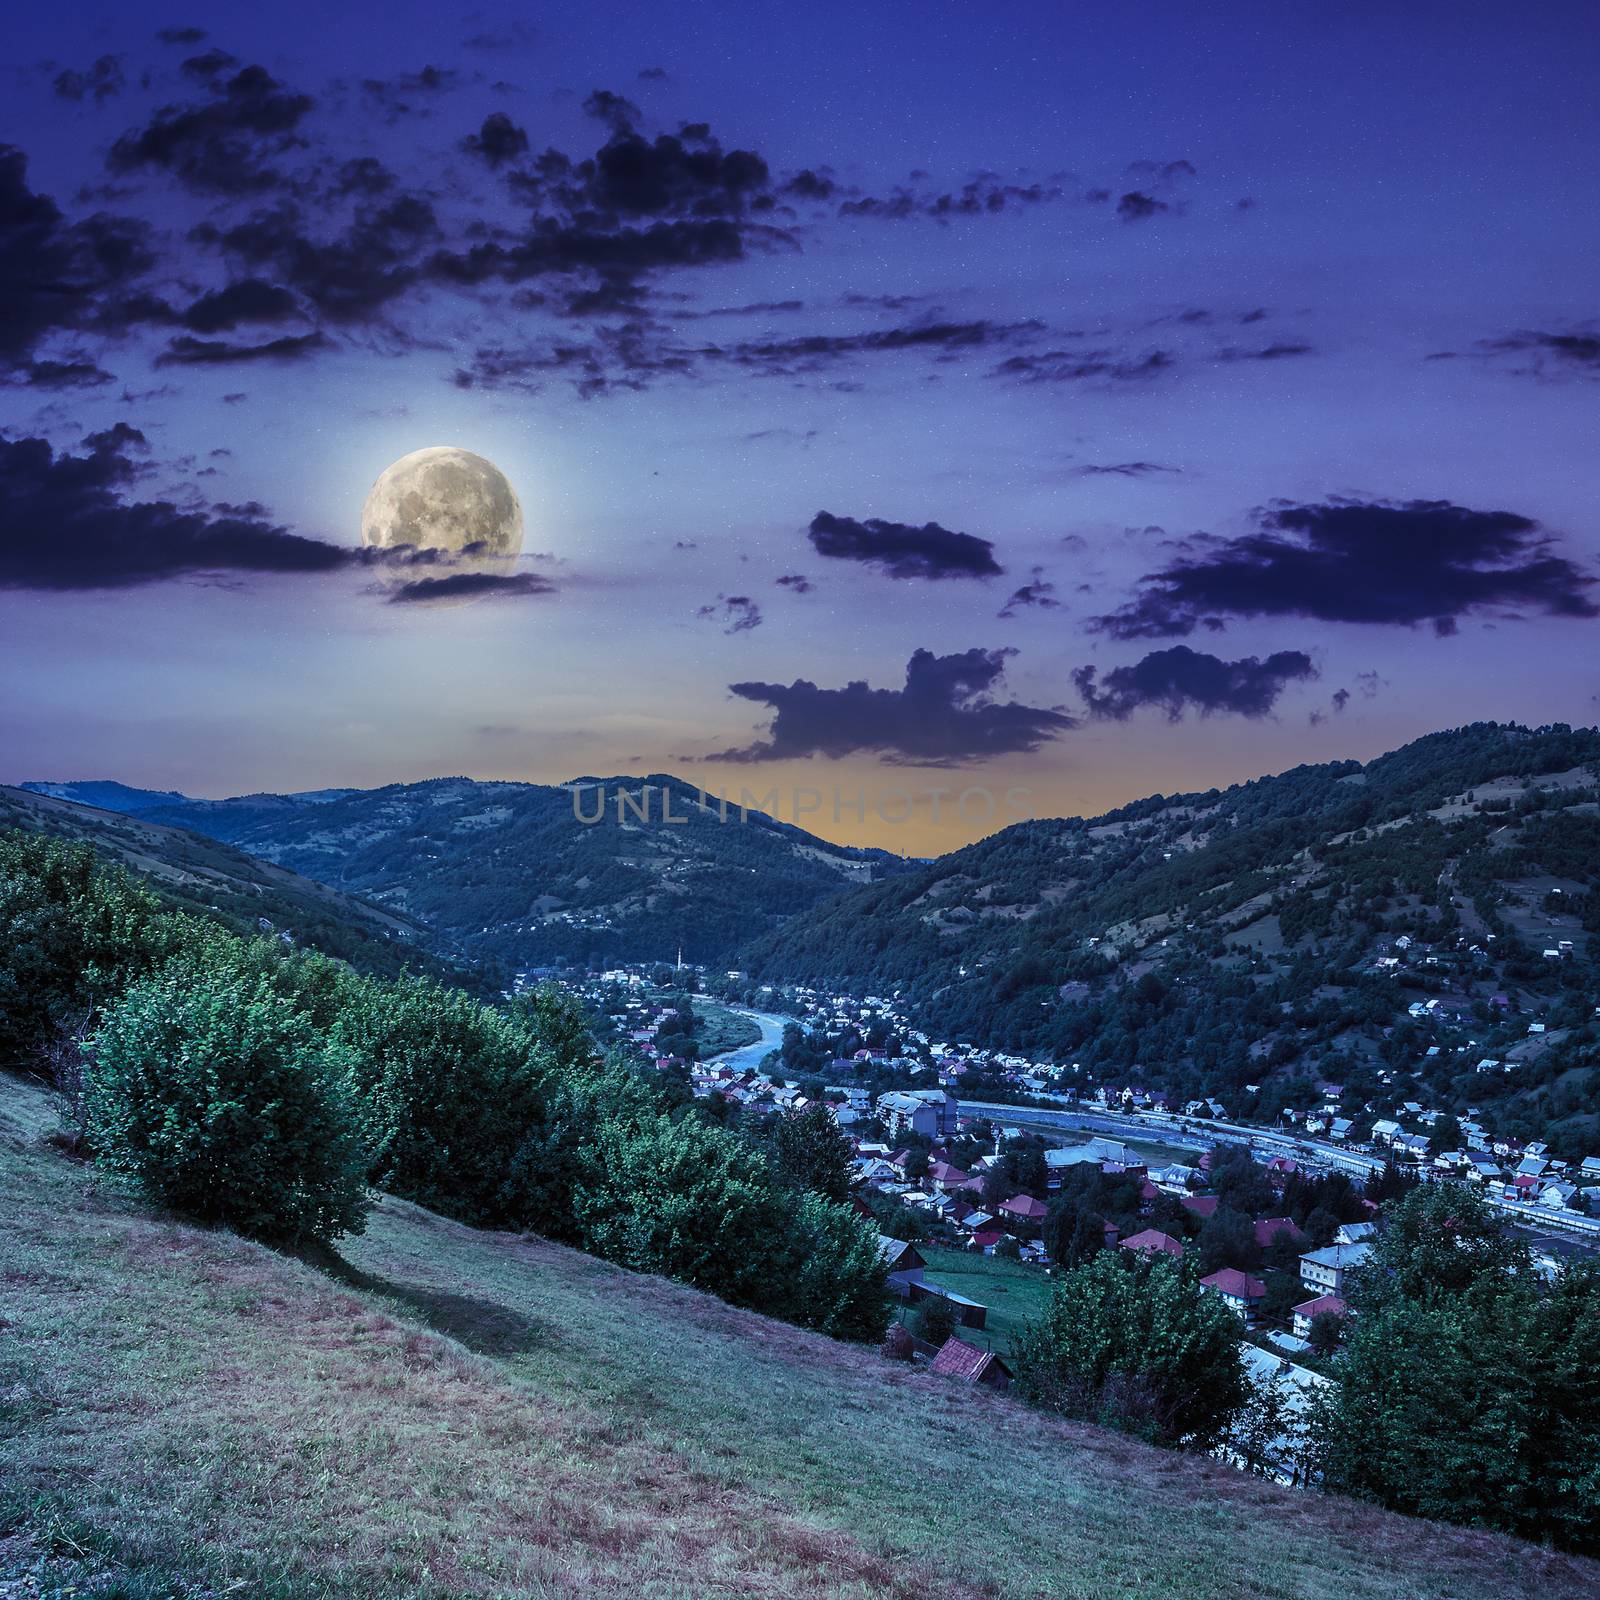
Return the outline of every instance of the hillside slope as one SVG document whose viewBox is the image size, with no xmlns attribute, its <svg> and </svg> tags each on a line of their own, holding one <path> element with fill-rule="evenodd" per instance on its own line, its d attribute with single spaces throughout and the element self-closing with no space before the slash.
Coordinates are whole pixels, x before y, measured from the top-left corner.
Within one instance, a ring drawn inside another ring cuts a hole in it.
<svg viewBox="0 0 1600 1600">
<path fill-rule="evenodd" d="M 0 1079 L 0 1503 L 0 1574 L 40 1564 L 53 1584 L 113 1573 L 133 1595 L 213 1593 L 425 1600 L 511 1595 L 680 1600 L 744 1597 L 1053 1600 L 1165 1600 L 1177 1592 L 1219 1600 L 1581 1600 L 1600 1589 L 1600 1567 L 1470 1531 L 1446 1529 L 1250 1479 L 1229 1469 L 1063 1422 L 534 1239 L 475 1232 L 399 1202 L 384 1201 L 334 1277 L 235 1238 L 157 1219 L 37 1142 L 49 1119 L 38 1091 Z"/>
<path fill-rule="evenodd" d="M 109 859 L 136 871 L 174 908 L 215 918 L 238 930 L 282 933 L 292 942 L 347 959 L 363 970 L 390 976 L 406 968 L 459 976 L 460 965 L 435 933 L 407 915 L 337 890 L 192 831 L 155 822 L 141 813 L 109 810 L 29 790 L 0 787 L 0 830 L 15 827 L 89 843 Z"/>
<path fill-rule="evenodd" d="M 840 847 L 753 810 L 745 818 L 696 803 L 699 791 L 677 779 L 655 774 L 647 778 L 579 779 L 586 792 L 579 821 L 569 787 L 450 778 L 367 791 L 327 791 L 309 795 L 250 795 L 222 801 L 168 801 L 152 793 L 139 818 L 195 830 L 328 884 L 374 899 L 479 955 L 513 965 L 674 959 L 719 962 L 737 945 L 839 891 L 899 869 L 898 859 L 884 852 Z M 663 795 L 670 793 L 671 821 L 663 822 Z M 99 784 L 47 786 L 70 793 Z M 622 793 L 633 798 L 635 810 L 616 803 Z"/>
<path fill-rule="evenodd" d="M 1306 1104 L 1321 1079 L 1354 1089 L 1361 1101 L 1404 1100 L 1419 1079 L 1446 1103 L 1498 1106 L 1509 1132 L 1542 1133 L 1562 1123 L 1573 1147 L 1600 1138 L 1600 1088 L 1590 1018 L 1599 997 L 1591 942 L 1600 931 L 1600 731 L 1481 725 L 1430 736 L 1371 762 L 1305 767 L 1223 791 L 1148 798 L 1099 818 L 1025 822 L 898 878 L 838 897 L 748 946 L 742 960 L 761 978 L 901 996 L 937 1034 L 1084 1064 L 1103 1079 L 1139 1082 L 1183 1096 L 1221 1093 L 1241 1112 Z M 1511 1072 L 1476 1073 L 1483 1058 L 1512 1062 Z M 1426 1020 L 1411 1018 L 1411 1003 L 1437 1001 Z M 1548 1031 L 1529 1043 L 1530 1020 Z"/>
</svg>

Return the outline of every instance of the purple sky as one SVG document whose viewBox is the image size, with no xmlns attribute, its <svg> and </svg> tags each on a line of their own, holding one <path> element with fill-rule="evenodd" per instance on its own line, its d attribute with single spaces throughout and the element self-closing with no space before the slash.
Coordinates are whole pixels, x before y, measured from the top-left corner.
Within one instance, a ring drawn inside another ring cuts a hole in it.
<svg viewBox="0 0 1600 1600">
<path fill-rule="evenodd" d="M 450 773 L 540 779 L 669 769 L 718 791 L 821 789 L 816 831 L 923 852 L 1007 821 L 921 808 L 911 828 L 832 813 L 832 792 L 1024 787 L 1034 812 L 1069 812 L 1387 748 L 1425 731 L 1476 719 L 1594 721 L 1597 494 L 1599 40 L 1588 7 L 1478 5 L 979 7 L 956 3 L 640 5 L 631 18 L 580 4 L 486 7 L 460 22 L 406 0 L 386 8 L 217 5 L 182 11 L 124 3 L 22 8 L 8 20 L 0 186 L 0 781 L 101 777 L 209 794 L 386 782 Z M 512 478 L 528 519 L 522 576 L 488 599 L 396 605 L 408 577 L 358 560 L 361 501 L 391 460 L 432 443 L 489 456 Z"/>
</svg>

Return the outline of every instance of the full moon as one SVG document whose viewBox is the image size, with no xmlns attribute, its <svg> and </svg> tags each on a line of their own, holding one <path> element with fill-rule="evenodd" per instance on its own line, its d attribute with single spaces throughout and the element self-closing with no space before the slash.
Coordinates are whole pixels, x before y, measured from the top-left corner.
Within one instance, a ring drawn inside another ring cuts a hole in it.
<svg viewBox="0 0 1600 1600">
<path fill-rule="evenodd" d="M 456 447 L 438 446 L 417 450 L 396 461 L 380 475 L 366 499 L 362 515 L 362 536 L 365 546 L 384 550 L 405 547 L 458 554 L 468 563 L 478 558 L 499 563 L 520 555 L 523 539 L 523 510 L 507 477 L 486 458 Z"/>
</svg>

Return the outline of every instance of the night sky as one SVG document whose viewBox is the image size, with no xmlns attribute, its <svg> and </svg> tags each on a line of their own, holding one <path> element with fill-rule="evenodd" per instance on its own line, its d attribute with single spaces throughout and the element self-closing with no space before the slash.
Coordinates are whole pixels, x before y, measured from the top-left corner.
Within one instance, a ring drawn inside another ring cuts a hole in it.
<svg viewBox="0 0 1600 1600">
<path fill-rule="evenodd" d="M 988 832 L 1008 816 L 931 814 L 930 790 L 1026 788 L 1026 809 L 1058 815 L 1380 750 L 1466 720 L 1595 721 L 1600 591 L 1599 35 L 1591 6 L 858 3 L 492 6 L 452 20 L 436 5 L 208 5 L 191 13 L 122 1 L 9 7 L 0 132 L 0 780 L 103 778 L 209 795 L 471 775 L 539 780 L 668 770 L 720 792 L 820 789 L 815 832 L 924 853 Z M 527 515 L 522 562 L 464 595 L 360 550 L 362 501 L 392 460 L 437 443 L 481 453 L 510 476 Z M 897 788 L 921 796 L 911 827 L 871 814 Z"/>
</svg>

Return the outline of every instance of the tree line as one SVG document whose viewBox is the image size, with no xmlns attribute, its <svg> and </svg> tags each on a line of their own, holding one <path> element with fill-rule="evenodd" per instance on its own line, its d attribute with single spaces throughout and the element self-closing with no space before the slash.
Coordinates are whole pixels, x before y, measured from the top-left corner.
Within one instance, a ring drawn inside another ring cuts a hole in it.
<svg viewBox="0 0 1600 1600">
<path fill-rule="evenodd" d="M 327 1247 L 363 1229 L 374 1189 L 382 1189 L 475 1226 L 534 1231 L 642 1271 L 663 1273 L 742 1305 L 841 1337 L 876 1340 L 887 1322 L 884 1276 L 873 1231 L 841 1197 L 810 1188 L 791 1163 L 733 1129 L 713 1125 L 618 1058 L 597 1051 L 579 1008 L 552 989 L 492 1005 L 430 977 L 373 978 L 320 954 L 238 935 L 164 906 L 143 884 L 81 845 L 16 834 L 0 835 L 0 1065 L 45 1071 L 67 1097 L 74 1144 L 162 1207 L 281 1247 Z"/>
</svg>

